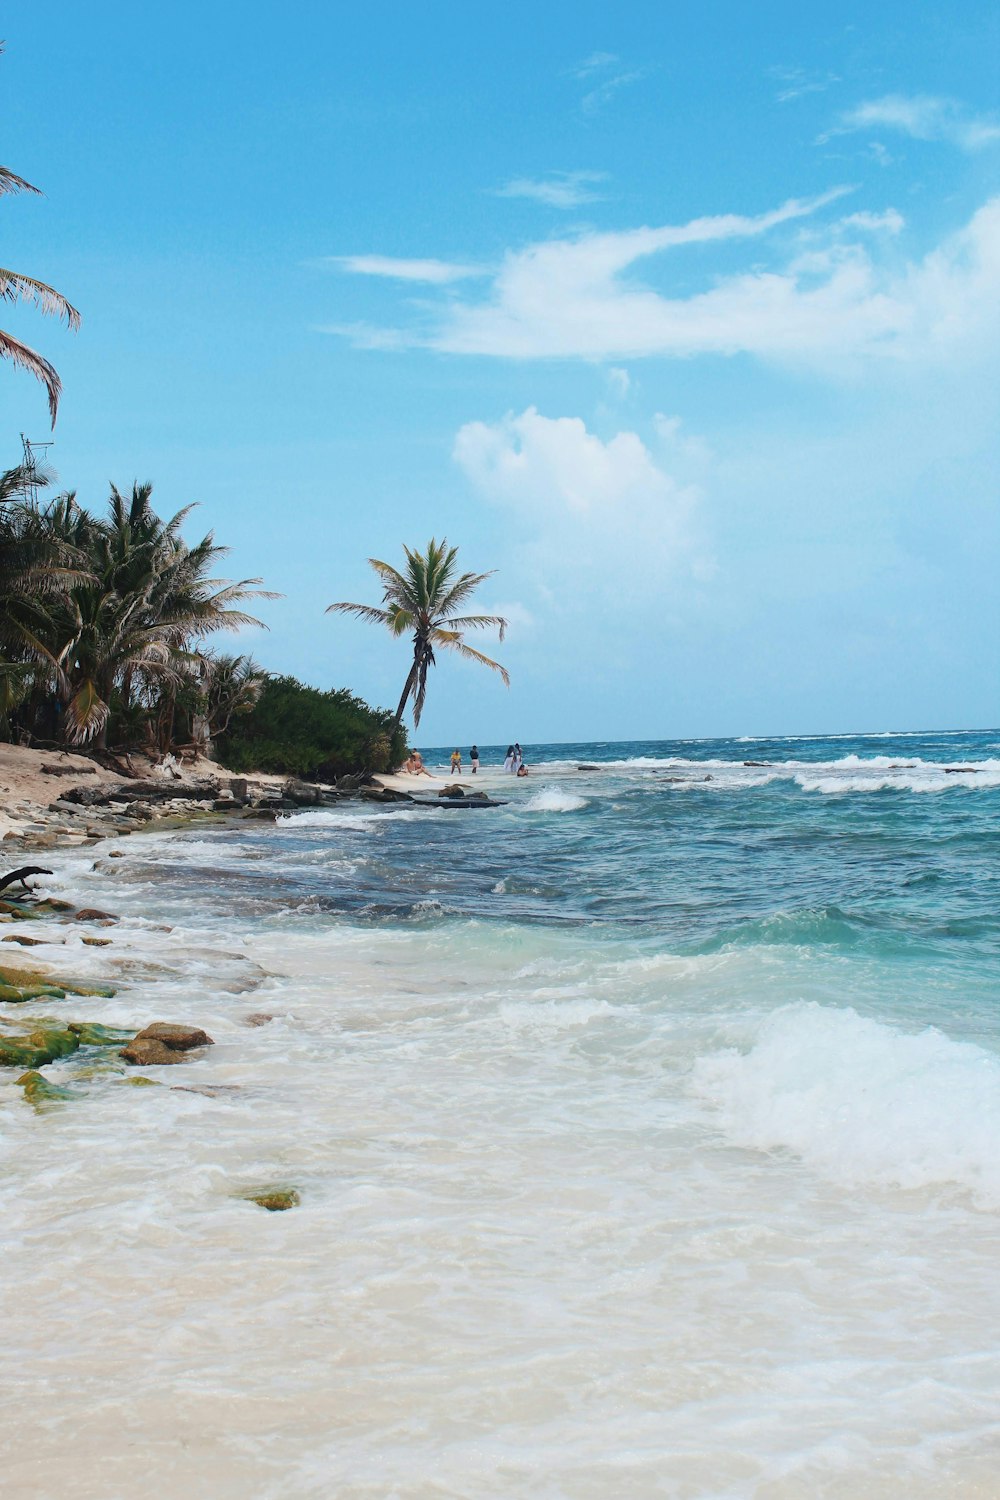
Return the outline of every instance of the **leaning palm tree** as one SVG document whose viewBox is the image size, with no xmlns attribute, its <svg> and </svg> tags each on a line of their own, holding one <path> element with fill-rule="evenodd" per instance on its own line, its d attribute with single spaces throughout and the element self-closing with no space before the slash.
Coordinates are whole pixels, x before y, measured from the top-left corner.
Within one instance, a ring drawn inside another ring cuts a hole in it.
<svg viewBox="0 0 1000 1500">
<path fill-rule="evenodd" d="M 80 325 L 80 314 L 62 295 L 49 285 L 24 274 L 0 268 L 0 298 L 12 303 L 24 300 L 31 302 L 43 313 L 64 317 L 69 328 L 75 330 Z M 61 387 L 59 376 L 48 360 L 12 335 L 0 330 L 0 358 L 9 359 L 13 364 L 30 372 L 46 386 L 51 422 L 54 428 Z M 0 167 L 0 196 L 11 193 L 26 192 L 40 195 L 41 191 L 6 167 Z"/>
<path fill-rule="evenodd" d="M 397 637 L 412 631 L 413 661 L 396 711 L 394 728 L 400 725 L 408 700 L 412 699 L 414 727 L 418 727 L 424 704 L 428 669 L 435 663 L 434 646 L 448 648 L 497 672 L 509 687 L 509 674 L 503 666 L 465 643 L 462 632 L 497 627 L 502 642 L 508 622 L 500 616 L 459 614 L 477 587 L 493 574 L 464 573 L 456 576 L 457 547 L 449 548 L 445 539 L 439 544 L 432 537 L 424 554 L 404 546 L 406 565 L 403 572 L 375 558 L 367 559 L 383 585 L 383 607 L 343 602 L 331 604 L 326 612 L 342 612 L 385 626 Z"/>
</svg>

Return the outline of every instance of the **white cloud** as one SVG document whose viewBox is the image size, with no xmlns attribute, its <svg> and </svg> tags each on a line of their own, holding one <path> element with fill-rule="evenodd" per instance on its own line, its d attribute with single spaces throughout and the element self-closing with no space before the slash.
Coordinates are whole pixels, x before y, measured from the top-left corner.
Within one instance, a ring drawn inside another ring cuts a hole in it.
<svg viewBox="0 0 1000 1500">
<path fill-rule="evenodd" d="M 525 359 L 561 357 L 593 360 L 745 353 L 776 361 L 822 365 L 860 356 L 937 360 L 991 346 L 1000 329 L 1000 197 L 988 201 L 967 224 L 921 259 L 909 262 L 844 237 L 844 220 L 828 228 L 825 240 L 767 270 L 759 265 L 718 278 L 705 290 L 684 296 L 668 296 L 626 276 L 637 261 L 679 246 L 764 237 L 770 230 L 814 213 L 844 190 L 811 200 L 791 202 L 760 216 L 719 215 L 676 226 L 645 228 L 546 241 L 507 254 L 483 301 L 457 300 L 437 310 L 432 326 L 410 340 L 444 352 Z M 891 209 L 885 215 L 855 218 L 855 230 L 895 230 L 898 220 Z M 373 345 L 378 330 L 363 329 L 358 341 Z"/>
<path fill-rule="evenodd" d="M 496 191 L 496 196 L 528 198 L 556 208 L 571 208 L 586 203 L 600 201 L 601 195 L 593 191 L 593 185 L 607 179 L 607 174 L 602 172 L 576 171 L 553 173 L 542 179 L 518 178 L 512 180 Z"/>
<path fill-rule="evenodd" d="M 820 139 L 821 143 L 836 135 L 881 128 L 897 131 L 918 140 L 947 142 L 967 151 L 975 151 L 1000 141 L 1000 123 L 994 117 L 973 115 L 959 102 L 949 98 L 922 95 L 914 96 L 891 94 L 861 104 L 842 115 L 836 125 Z"/>
<path fill-rule="evenodd" d="M 433 259 L 411 259 L 372 255 L 329 257 L 325 263 L 332 264 L 350 273 L 414 282 L 442 285 L 463 279 L 482 276 L 489 273 L 482 267 L 454 263 Z"/>
<path fill-rule="evenodd" d="M 709 576 L 713 566 L 701 535 L 699 486 L 680 483 L 658 463 L 637 433 L 623 430 L 604 442 L 578 417 L 548 418 L 531 406 L 518 416 L 510 412 L 499 423 L 469 422 L 458 431 L 452 455 L 475 491 L 484 499 L 517 516 L 518 532 L 536 561 L 535 576 L 558 596 L 563 576 L 573 579 L 572 592 L 579 596 L 581 575 L 588 578 L 588 586 L 621 598 L 623 591 L 657 592 L 668 575 L 676 581 Z"/>
<path fill-rule="evenodd" d="M 643 67 L 633 68 L 622 66 L 620 58 L 615 54 L 603 52 L 594 52 L 573 70 L 574 76 L 581 81 L 590 80 L 595 84 L 581 99 L 581 108 L 584 113 L 593 114 L 610 102 L 620 90 L 646 77 L 649 70 Z"/>
<path fill-rule="evenodd" d="M 839 221 L 839 228 L 844 229 L 854 229 L 874 233 L 887 233 L 893 235 L 900 233 L 905 226 L 905 219 L 897 210 L 890 208 L 881 213 L 862 211 L 846 216 Z"/>
</svg>

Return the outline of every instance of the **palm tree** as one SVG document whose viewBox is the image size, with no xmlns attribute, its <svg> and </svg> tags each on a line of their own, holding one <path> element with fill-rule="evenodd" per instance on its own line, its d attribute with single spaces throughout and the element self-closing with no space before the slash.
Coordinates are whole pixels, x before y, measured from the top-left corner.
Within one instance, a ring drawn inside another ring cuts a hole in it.
<svg viewBox="0 0 1000 1500">
<path fill-rule="evenodd" d="M 6 627 L 53 685 L 62 709 L 64 738 L 71 744 L 94 742 L 103 749 L 114 695 L 126 711 L 134 705 L 136 688 L 157 699 L 160 712 L 172 724 L 175 693 L 199 662 L 198 642 L 213 632 L 262 623 L 235 606 L 254 597 L 275 597 L 259 588 L 260 578 L 232 583 L 207 576 L 212 566 L 228 550 L 216 544 L 211 533 L 189 548 L 179 533 L 190 506 L 166 522 L 151 508 L 151 485 L 134 485 L 129 498 L 113 487 L 107 520 L 95 519 L 79 507 L 73 495 L 61 496 L 36 517 L 56 542 L 86 558 L 90 572 L 77 575 L 53 597 L 25 598 L 11 611 Z"/>
<path fill-rule="evenodd" d="M 491 576 L 493 572 L 456 574 L 457 547 L 449 548 L 445 539 L 439 544 L 432 537 L 424 554 L 404 546 L 406 566 L 402 572 L 377 559 L 367 559 L 383 585 L 383 607 L 343 602 L 331 604 L 326 612 L 343 612 L 387 627 L 395 637 L 413 631 L 413 661 L 396 711 L 394 728 L 400 724 L 408 700 L 412 698 L 414 726 L 418 727 L 424 704 L 428 669 L 435 663 L 434 646 L 446 647 L 499 673 L 505 685 L 509 686 L 509 674 L 503 666 L 465 643 L 463 631 L 497 627 L 502 642 L 508 622 L 500 616 L 458 614 L 478 586 Z"/>
<path fill-rule="evenodd" d="M 0 298 L 12 303 L 24 300 L 31 302 L 43 313 L 64 317 L 70 330 L 78 329 L 81 315 L 63 296 L 50 286 L 24 274 L 0 268 Z M 54 428 L 61 389 L 60 377 L 48 360 L 12 335 L 0 330 L 0 358 L 9 359 L 14 365 L 28 370 L 46 386 L 51 422 Z M 0 167 L 0 196 L 11 193 L 26 192 L 41 195 L 41 191 L 6 167 Z"/>
</svg>

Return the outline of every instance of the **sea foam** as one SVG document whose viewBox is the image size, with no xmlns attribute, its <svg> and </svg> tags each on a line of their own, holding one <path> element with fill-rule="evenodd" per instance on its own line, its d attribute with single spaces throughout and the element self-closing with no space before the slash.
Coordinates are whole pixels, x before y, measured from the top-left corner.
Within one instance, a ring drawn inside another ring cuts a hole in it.
<svg viewBox="0 0 1000 1500">
<path fill-rule="evenodd" d="M 587 799 L 555 787 L 545 787 L 530 797 L 523 805 L 523 810 L 529 812 L 550 812 L 561 813 L 578 811 L 587 806 Z"/>
<path fill-rule="evenodd" d="M 970 1192 L 980 1208 L 1000 1209 L 1000 1057 L 974 1044 L 952 1040 L 933 1027 L 911 1035 L 847 1009 L 808 1002 L 782 1007 L 765 1021 L 748 1053 L 729 1049 L 699 1059 L 692 1072 L 693 1093 L 713 1106 L 725 1135 L 737 1145 L 762 1151 L 789 1150 L 839 1184 L 892 1186 L 911 1189 L 954 1183 Z"/>
</svg>

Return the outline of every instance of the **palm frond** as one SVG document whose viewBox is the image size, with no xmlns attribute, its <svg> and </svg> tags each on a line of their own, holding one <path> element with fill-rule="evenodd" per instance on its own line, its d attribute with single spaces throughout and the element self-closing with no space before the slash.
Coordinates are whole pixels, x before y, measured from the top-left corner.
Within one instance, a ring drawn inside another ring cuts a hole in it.
<svg viewBox="0 0 1000 1500">
<path fill-rule="evenodd" d="M 458 633 L 437 628 L 432 634 L 436 643 L 455 651 L 464 658 L 478 663 L 498 672 L 505 685 L 509 687 L 510 683 L 509 673 L 502 665 L 466 644 Z"/>
<path fill-rule="evenodd" d="M 46 386 L 51 422 L 54 428 L 61 389 L 61 381 L 53 366 L 42 356 L 20 341 L 4 331 L 0 330 L 0 358 L 7 358 L 17 367 L 23 368 L 32 374 Z"/>
<path fill-rule="evenodd" d="M 78 310 L 64 297 L 50 286 L 27 275 L 0 268 L 0 297 L 10 302 L 30 301 L 44 314 L 65 317 L 69 329 L 76 330 L 80 327 L 81 316 Z"/>
<path fill-rule="evenodd" d="M 381 608 L 344 602 L 340 602 L 329 605 L 325 612 L 338 612 L 353 615 L 368 622 L 386 625 L 390 623 L 389 611 Z"/>
<path fill-rule="evenodd" d="M 0 166 L 0 195 L 25 191 L 42 196 L 41 190 L 31 184 L 8 168 Z"/>
<path fill-rule="evenodd" d="M 449 629 L 459 631 L 467 629 L 498 629 L 500 642 L 504 640 L 508 624 L 504 617 L 483 615 L 460 617 L 448 617 L 447 624 Z"/>
</svg>

